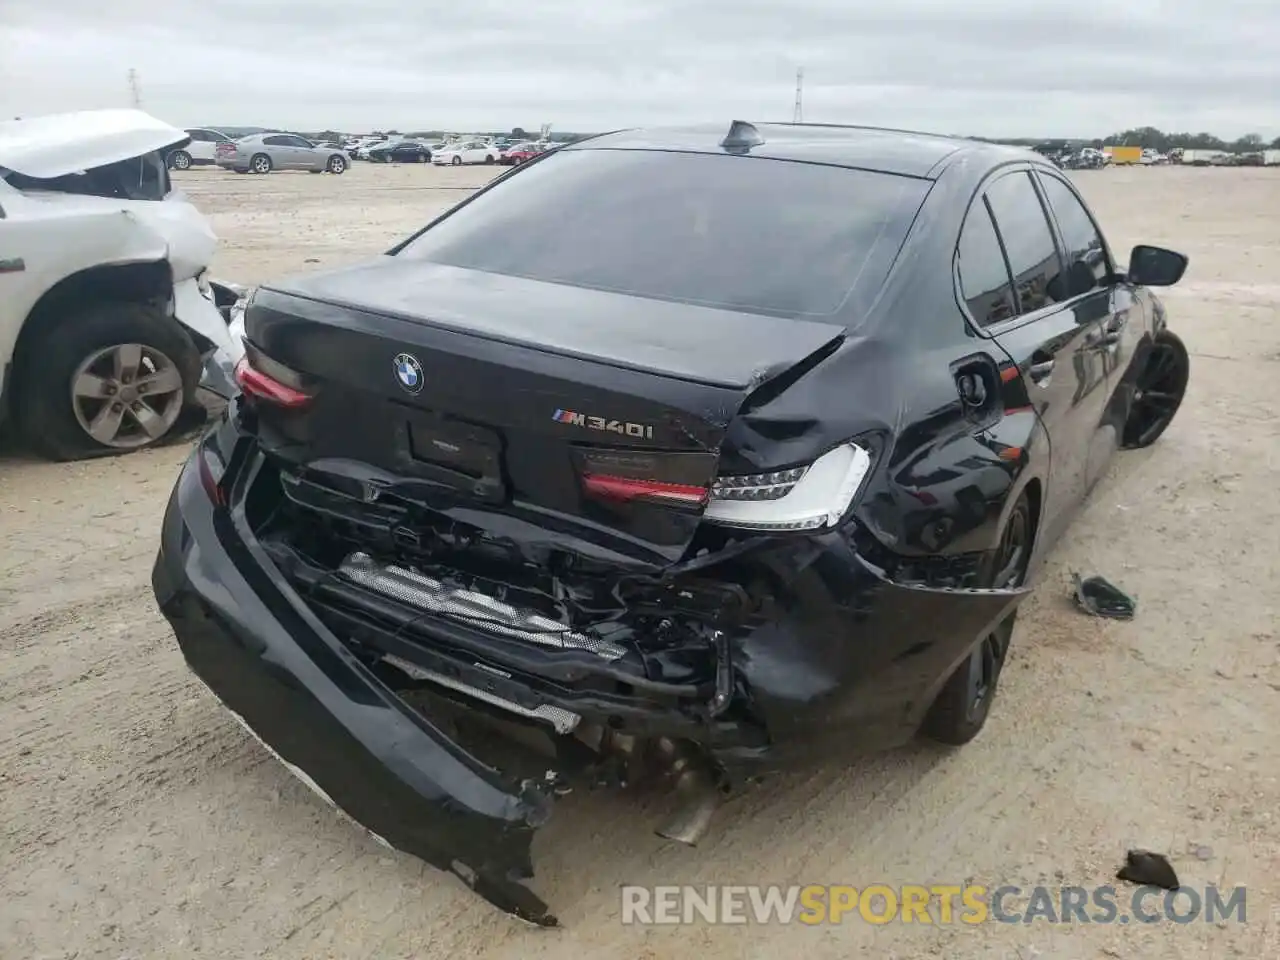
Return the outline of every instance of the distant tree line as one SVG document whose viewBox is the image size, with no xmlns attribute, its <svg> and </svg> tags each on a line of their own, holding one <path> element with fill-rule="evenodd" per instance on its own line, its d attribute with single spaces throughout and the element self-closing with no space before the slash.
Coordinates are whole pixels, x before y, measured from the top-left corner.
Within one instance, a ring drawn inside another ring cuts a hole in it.
<svg viewBox="0 0 1280 960">
<path fill-rule="evenodd" d="M 1267 147 L 1280 148 L 1280 136 L 1268 144 L 1260 134 L 1250 133 L 1231 141 L 1224 140 L 1209 133 L 1165 132 L 1153 127 L 1142 127 L 1116 133 L 1101 141 L 1101 145 L 1139 145 L 1165 152 L 1177 147 L 1192 149 L 1220 150 L 1232 152 L 1253 152 Z"/>
<path fill-rule="evenodd" d="M 1163 153 L 1175 148 L 1216 150 L 1241 153 L 1254 152 L 1268 147 L 1280 149 L 1280 136 L 1268 144 L 1261 134 L 1250 133 L 1233 140 L 1225 140 L 1209 133 L 1167 132 L 1149 126 L 1125 130 L 1100 139 L 1069 139 L 1069 142 L 1101 148 L 1105 146 L 1138 146 L 1155 149 Z M 1000 142 L 1032 145 L 1045 142 L 1046 138 L 1013 138 L 998 141 Z M 988 140 L 992 138 L 974 138 Z"/>
</svg>

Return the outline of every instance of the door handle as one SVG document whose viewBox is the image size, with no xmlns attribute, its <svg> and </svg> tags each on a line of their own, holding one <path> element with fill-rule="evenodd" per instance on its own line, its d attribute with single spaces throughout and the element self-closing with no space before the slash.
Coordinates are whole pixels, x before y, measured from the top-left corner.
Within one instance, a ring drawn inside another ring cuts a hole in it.
<svg viewBox="0 0 1280 960">
<path fill-rule="evenodd" d="M 1045 361 L 1034 363 L 1028 368 L 1028 375 L 1033 382 L 1040 383 L 1048 378 L 1054 369 L 1055 364 L 1055 360 L 1050 359 Z"/>
</svg>

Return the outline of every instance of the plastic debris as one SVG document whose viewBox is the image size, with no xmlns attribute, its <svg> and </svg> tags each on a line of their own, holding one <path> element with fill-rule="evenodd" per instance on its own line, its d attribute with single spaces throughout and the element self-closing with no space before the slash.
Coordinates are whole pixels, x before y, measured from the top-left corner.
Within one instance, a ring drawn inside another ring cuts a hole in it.
<svg viewBox="0 0 1280 960">
<path fill-rule="evenodd" d="M 1122 620 L 1133 620 L 1136 610 L 1136 601 L 1101 576 L 1092 576 L 1083 580 L 1078 573 L 1073 573 L 1076 605 L 1090 615 Z"/>
<path fill-rule="evenodd" d="M 1126 855 L 1126 862 L 1116 874 L 1116 878 L 1142 886 L 1154 886 L 1168 890 L 1177 890 L 1180 886 L 1175 870 L 1166 857 L 1161 854 L 1142 850 L 1129 850 Z"/>
</svg>

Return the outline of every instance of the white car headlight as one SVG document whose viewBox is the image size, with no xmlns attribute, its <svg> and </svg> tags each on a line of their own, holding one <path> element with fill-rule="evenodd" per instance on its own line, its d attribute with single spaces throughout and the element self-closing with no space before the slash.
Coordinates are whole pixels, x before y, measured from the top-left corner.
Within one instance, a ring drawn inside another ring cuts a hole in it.
<svg viewBox="0 0 1280 960">
<path fill-rule="evenodd" d="M 715 524 L 744 529 L 779 531 L 818 529 L 836 525 L 849 508 L 871 468 L 871 453 L 855 443 L 846 443 L 828 452 L 807 466 L 752 475 L 717 478 L 702 518 Z"/>
</svg>

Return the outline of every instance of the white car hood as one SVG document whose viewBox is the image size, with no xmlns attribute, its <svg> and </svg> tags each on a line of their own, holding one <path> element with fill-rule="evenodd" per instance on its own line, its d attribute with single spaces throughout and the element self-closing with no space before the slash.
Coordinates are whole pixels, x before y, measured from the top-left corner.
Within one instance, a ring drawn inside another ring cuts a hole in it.
<svg viewBox="0 0 1280 960">
<path fill-rule="evenodd" d="M 34 178 L 49 179 L 125 160 L 187 141 L 189 137 L 185 131 L 171 126 L 140 110 L 126 109 L 110 109 L 57 114 L 20 120 L 0 121 L 0 167 Z"/>
</svg>

